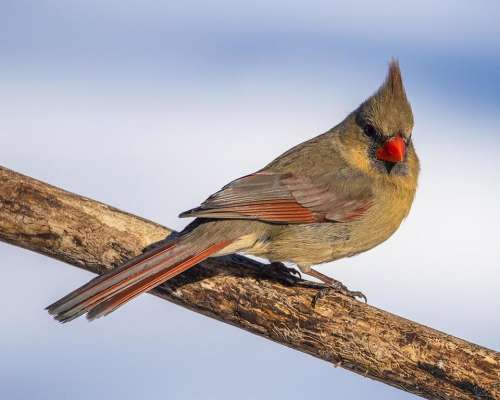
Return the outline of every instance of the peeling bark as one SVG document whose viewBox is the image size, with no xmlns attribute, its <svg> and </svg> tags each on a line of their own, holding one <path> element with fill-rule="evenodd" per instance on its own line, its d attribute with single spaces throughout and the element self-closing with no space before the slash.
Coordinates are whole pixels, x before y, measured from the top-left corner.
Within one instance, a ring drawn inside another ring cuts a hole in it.
<svg viewBox="0 0 500 400">
<path fill-rule="evenodd" d="M 208 316 L 233 325 L 352 371 L 429 399 L 500 399 L 500 354 L 338 294 L 331 294 L 320 300 L 314 309 L 311 304 L 316 289 L 306 282 L 292 279 L 275 271 L 268 272 L 258 263 L 241 256 L 230 256 L 206 261 L 151 292 L 162 298 Z M 172 231 L 165 227 L 92 200 L 67 192 L 44 183 L 0 167 L 0 240 L 32 250 L 99 274 L 109 270 L 131 257 L 140 253 L 144 247 L 162 239 Z"/>
</svg>

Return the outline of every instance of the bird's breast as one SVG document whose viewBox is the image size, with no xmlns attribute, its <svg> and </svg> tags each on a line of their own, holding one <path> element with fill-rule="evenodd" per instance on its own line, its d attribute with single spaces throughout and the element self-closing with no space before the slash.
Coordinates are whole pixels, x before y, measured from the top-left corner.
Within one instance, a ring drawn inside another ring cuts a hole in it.
<svg viewBox="0 0 500 400">
<path fill-rule="evenodd" d="M 374 195 L 375 199 L 372 208 L 358 221 L 351 224 L 350 228 L 352 239 L 352 244 L 357 253 L 367 250 L 387 240 L 398 228 L 409 212 L 415 195 L 415 190 L 410 188 L 389 184 L 381 187 L 374 191 Z"/>
<path fill-rule="evenodd" d="M 388 186 L 383 193 L 375 191 L 375 199 L 372 207 L 358 219 L 347 222 L 332 222 L 312 224 L 285 225 L 275 229 L 270 239 L 265 245 L 250 252 L 276 261 L 288 261 L 298 264 L 318 264 L 354 255 L 368 250 L 387 240 L 398 228 L 408 213 L 415 194 L 397 187 Z"/>
</svg>

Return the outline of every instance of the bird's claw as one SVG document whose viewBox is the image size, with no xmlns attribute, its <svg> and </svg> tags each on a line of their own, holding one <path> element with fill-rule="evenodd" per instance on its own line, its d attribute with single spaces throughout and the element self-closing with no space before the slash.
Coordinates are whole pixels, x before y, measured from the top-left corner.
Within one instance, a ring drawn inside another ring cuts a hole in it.
<svg viewBox="0 0 500 400">
<path fill-rule="evenodd" d="M 288 267 L 284 264 L 280 262 L 271 262 L 268 267 L 273 268 L 274 268 L 281 273 L 294 276 L 295 277 L 299 279 L 302 279 L 302 275 L 300 271 L 292 267 Z"/>
<path fill-rule="evenodd" d="M 294 268 L 287 267 L 287 266 L 280 262 L 273 262 L 264 266 L 262 269 L 261 275 L 267 277 L 274 279 L 281 280 L 291 284 L 296 283 L 299 279 L 303 279 L 301 273 Z"/>
<path fill-rule="evenodd" d="M 322 288 L 318 290 L 316 294 L 313 296 L 312 303 L 312 307 L 315 308 L 317 302 L 331 292 L 341 293 L 355 300 L 362 299 L 367 304 L 367 297 L 360 291 L 351 291 L 344 285 L 340 282 L 335 280 L 330 284 L 326 285 Z"/>
</svg>

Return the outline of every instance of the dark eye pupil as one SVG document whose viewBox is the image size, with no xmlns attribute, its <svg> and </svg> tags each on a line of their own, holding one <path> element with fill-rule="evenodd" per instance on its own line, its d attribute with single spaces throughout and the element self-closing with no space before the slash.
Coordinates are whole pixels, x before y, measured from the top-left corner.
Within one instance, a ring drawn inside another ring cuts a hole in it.
<svg viewBox="0 0 500 400">
<path fill-rule="evenodd" d="M 377 135 L 377 131 L 376 130 L 372 125 L 368 124 L 364 126 L 364 131 L 367 136 L 371 138 L 375 137 Z"/>
</svg>

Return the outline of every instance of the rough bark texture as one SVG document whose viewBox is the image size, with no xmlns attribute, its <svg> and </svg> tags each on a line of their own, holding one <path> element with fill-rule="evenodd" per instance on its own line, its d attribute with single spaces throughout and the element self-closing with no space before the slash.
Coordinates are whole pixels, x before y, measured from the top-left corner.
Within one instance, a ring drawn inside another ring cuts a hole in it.
<svg viewBox="0 0 500 400">
<path fill-rule="evenodd" d="M 244 329 L 347 369 L 429 399 L 500 399 L 500 354 L 496 352 L 451 336 L 341 295 L 327 295 L 313 309 L 311 302 L 316 290 L 301 280 L 296 282 L 279 273 L 262 275 L 262 265 L 240 256 L 208 260 L 152 292 L 156 295 L 208 316 Z M 140 252 L 144 247 L 165 237 L 171 230 L 147 220 L 128 214 L 106 205 L 65 191 L 0 167 L 0 240 L 44 254 L 96 273 L 103 273 Z"/>
</svg>

